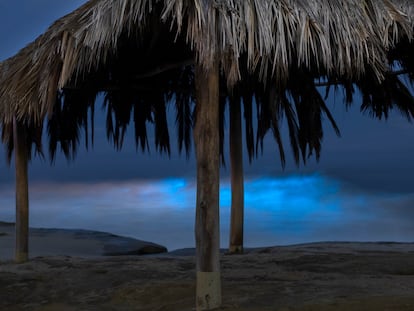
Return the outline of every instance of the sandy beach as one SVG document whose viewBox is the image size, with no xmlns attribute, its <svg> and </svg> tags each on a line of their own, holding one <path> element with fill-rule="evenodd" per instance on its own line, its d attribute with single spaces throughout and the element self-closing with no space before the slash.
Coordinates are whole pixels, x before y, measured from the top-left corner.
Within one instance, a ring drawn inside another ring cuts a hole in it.
<svg viewBox="0 0 414 311">
<path fill-rule="evenodd" d="M 323 242 L 288 246 L 279 246 L 249 249 L 242 255 L 231 255 L 223 254 L 221 259 L 223 295 L 223 310 L 267 311 L 332 310 L 414 310 L 414 243 L 389 243 Z M 16 264 L 10 259 L 0 258 L 0 310 L 146 310 L 184 311 L 194 309 L 195 279 L 194 249 L 179 250 L 169 253 L 127 256 L 101 256 L 102 244 L 110 235 L 97 241 L 67 234 L 63 236 L 60 230 L 44 229 L 41 237 L 37 236 L 38 242 L 49 252 L 33 256 L 28 263 Z M 2 223 L 0 227 L 0 242 L 2 255 L 13 234 L 9 225 Z M 68 247 L 62 249 L 62 243 Z"/>
</svg>

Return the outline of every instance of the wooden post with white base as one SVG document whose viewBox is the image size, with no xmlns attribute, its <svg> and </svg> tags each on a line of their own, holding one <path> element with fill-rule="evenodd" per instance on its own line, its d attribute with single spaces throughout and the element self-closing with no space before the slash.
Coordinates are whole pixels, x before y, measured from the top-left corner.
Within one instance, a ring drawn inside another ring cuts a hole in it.
<svg viewBox="0 0 414 311">
<path fill-rule="evenodd" d="M 219 215 L 219 103 L 219 67 L 217 63 L 207 70 L 197 64 L 195 70 L 196 106 L 194 136 L 197 164 L 197 188 L 195 233 L 196 239 L 196 268 L 197 272 L 196 293 L 196 311 L 211 310 L 220 307 L 221 303 L 220 251 Z"/>
</svg>

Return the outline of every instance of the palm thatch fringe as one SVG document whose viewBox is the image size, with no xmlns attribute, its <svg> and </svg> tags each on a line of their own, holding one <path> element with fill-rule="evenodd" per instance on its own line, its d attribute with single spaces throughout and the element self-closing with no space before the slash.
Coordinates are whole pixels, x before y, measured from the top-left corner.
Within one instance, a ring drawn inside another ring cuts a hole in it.
<svg viewBox="0 0 414 311">
<path fill-rule="evenodd" d="M 378 118 L 386 117 L 394 106 L 409 118 L 414 115 L 413 98 L 407 87 L 393 71 L 403 70 L 414 82 L 414 3 L 409 0 L 255 0 L 241 1 L 219 0 L 212 1 L 200 0 L 91 0 L 78 9 L 55 22 L 47 31 L 13 57 L 0 64 L 0 119 L 4 140 L 12 148 L 10 128 L 14 117 L 39 133 L 45 117 L 49 117 L 48 131 L 50 138 L 49 144 L 52 160 L 59 145 L 67 156 L 74 157 L 82 128 L 93 138 L 93 124 L 88 123 L 89 116 L 93 116 L 95 98 L 104 91 L 107 119 L 107 135 L 116 148 L 121 148 L 127 126 L 133 121 L 137 147 L 148 151 L 147 124 L 153 123 L 155 127 L 155 147 L 161 152 L 170 153 L 166 106 L 175 101 L 179 148 L 189 153 L 193 122 L 194 64 L 199 63 L 207 70 L 216 57 L 221 61 L 221 145 L 223 145 L 224 106 L 227 100 L 243 102 L 245 110 L 246 143 L 250 159 L 259 151 L 266 133 L 272 131 L 278 145 L 283 165 L 285 157 L 280 131 L 281 117 L 286 117 L 294 157 L 297 163 L 311 154 L 319 157 L 323 134 L 321 118 L 325 115 L 339 134 L 338 130 L 317 87 L 317 81 L 323 81 L 329 93 L 331 83 L 344 88 L 347 102 L 353 102 L 356 89 L 363 95 L 361 109 Z M 258 122 L 253 122 L 252 104 L 256 101 Z M 31 140 L 40 148 L 39 134 Z M 257 123 L 256 137 L 252 127 Z"/>
</svg>

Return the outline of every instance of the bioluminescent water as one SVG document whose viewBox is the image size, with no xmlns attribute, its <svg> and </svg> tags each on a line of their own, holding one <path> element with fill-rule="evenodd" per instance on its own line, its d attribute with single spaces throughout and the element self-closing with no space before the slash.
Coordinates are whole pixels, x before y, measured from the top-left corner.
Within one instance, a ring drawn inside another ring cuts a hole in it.
<svg viewBox="0 0 414 311">
<path fill-rule="evenodd" d="M 250 247 L 272 245 L 281 245 L 319 241 L 414 241 L 414 194 L 389 194 L 367 193 L 348 189 L 342 182 L 320 175 L 278 177 L 249 178 L 245 180 L 245 246 Z M 167 246 L 170 250 L 194 246 L 194 232 L 196 185 L 194 180 L 179 178 L 90 184 L 76 183 L 63 183 L 59 184 L 33 183 L 30 187 L 30 225 L 34 227 L 59 228 L 78 228 L 104 231 L 159 243 Z M 220 201 L 221 247 L 227 247 L 228 243 L 231 191 L 229 181 L 223 180 L 221 184 Z M 9 187 L 0 189 L 0 221 L 14 221 L 14 189 Z"/>
</svg>

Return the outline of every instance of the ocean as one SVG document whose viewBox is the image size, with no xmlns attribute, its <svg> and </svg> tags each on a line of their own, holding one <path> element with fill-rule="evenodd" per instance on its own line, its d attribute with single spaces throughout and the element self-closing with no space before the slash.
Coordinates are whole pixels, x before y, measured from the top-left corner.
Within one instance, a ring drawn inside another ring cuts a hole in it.
<svg viewBox="0 0 414 311">
<path fill-rule="evenodd" d="M 320 241 L 387 241 L 414 242 L 414 194 L 403 194 L 370 192 L 354 189 L 346 183 L 318 174 L 278 177 L 245 177 L 245 247 L 295 244 Z M 186 178 L 167 178 L 96 183 L 49 183 L 35 182 L 30 185 L 30 227 L 86 229 L 108 232 L 154 242 L 164 245 L 170 250 L 194 246 L 194 232 L 196 185 L 195 180 Z M 221 247 L 228 247 L 231 192 L 229 180 L 223 179 L 220 188 L 220 211 Z M 3 184 L 0 188 L 0 220 L 13 222 L 15 217 L 14 202 L 14 187 Z"/>
</svg>

